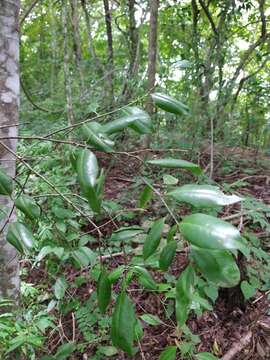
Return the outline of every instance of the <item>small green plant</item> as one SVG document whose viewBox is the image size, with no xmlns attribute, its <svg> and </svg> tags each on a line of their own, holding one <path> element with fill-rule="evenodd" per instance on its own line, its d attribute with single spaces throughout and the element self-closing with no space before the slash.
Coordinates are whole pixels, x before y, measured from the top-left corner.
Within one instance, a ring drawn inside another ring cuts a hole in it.
<svg viewBox="0 0 270 360">
<path fill-rule="evenodd" d="M 240 283 L 240 272 L 236 259 L 239 251 L 249 260 L 251 253 L 258 259 L 267 257 L 265 252 L 256 246 L 250 235 L 242 236 L 236 227 L 217 217 L 217 209 L 242 202 L 242 198 L 236 195 L 226 195 L 216 186 L 194 183 L 178 186 L 178 178 L 166 173 L 171 169 L 190 171 L 193 176 L 202 180 L 202 170 L 199 165 L 182 159 L 166 158 L 148 160 L 145 165 L 149 168 L 157 168 L 161 171 L 164 182 L 163 193 L 155 191 L 151 181 L 141 178 L 145 185 L 137 202 L 141 208 L 146 208 L 154 197 L 163 205 L 163 215 L 156 218 L 145 227 L 135 225 L 118 228 L 109 238 L 104 238 L 92 220 L 105 214 L 108 205 L 103 200 L 103 190 L 106 172 L 100 168 L 93 149 L 113 154 L 115 147 L 114 134 L 129 128 L 140 134 L 147 134 L 153 130 L 151 120 L 146 112 L 136 107 L 126 109 L 123 116 L 104 125 L 93 122 L 82 127 L 82 134 L 85 141 L 83 148 L 69 151 L 69 161 L 79 181 L 71 184 L 80 188 L 80 195 L 76 194 L 76 204 L 65 196 L 50 201 L 53 216 L 36 229 L 36 223 L 41 215 L 40 206 L 33 198 L 20 194 L 15 201 L 17 207 L 24 215 L 25 221 L 9 224 L 7 239 L 21 254 L 28 253 L 34 260 L 34 265 L 46 261 L 46 268 L 53 283 L 53 301 L 49 306 L 64 312 L 74 311 L 77 324 L 86 344 L 96 344 L 96 359 L 115 355 L 119 348 L 132 357 L 138 350 L 138 342 L 144 332 L 129 290 L 133 281 L 148 291 L 164 293 L 166 299 L 175 305 L 170 317 L 177 322 L 177 329 L 182 331 L 185 341 L 165 349 L 159 359 L 175 359 L 177 350 L 184 356 L 192 356 L 199 360 L 214 359 L 213 355 L 206 353 L 196 354 L 195 346 L 200 339 L 191 333 L 186 324 L 191 311 L 200 316 L 205 309 L 211 311 L 220 288 L 232 288 Z M 45 337 L 41 333 L 54 325 L 48 316 L 31 317 L 31 328 L 25 328 L 21 321 L 13 328 L 14 315 L 7 313 L 2 319 L 3 354 L 19 351 L 34 359 L 35 349 L 42 346 Z M 261 274 L 261 279 L 255 283 L 254 272 L 257 267 L 253 265 L 248 268 L 248 279 L 241 282 L 242 291 L 247 299 L 254 294 L 254 290 L 262 283 L 267 287 L 266 272 Z M 183 104 L 170 97 L 154 93 L 153 99 L 160 108 L 173 113 L 181 113 L 188 110 Z M 135 257 L 111 271 L 106 261 L 114 247 L 128 250 Z M 95 284 L 96 289 L 87 301 L 81 304 L 70 295 L 71 291 L 88 282 L 88 275 Z M 184 249 L 189 254 L 188 263 L 184 270 L 175 277 L 168 272 L 178 252 Z M 42 359 L 65 359 L 77 349 L 83 350 L 86 346 L 72 342 L 61 346 L 55 354 Z M 71 283 L 60 270 L 67 264 L 78 270 L 90 271 L 87 276 L 74 277 Z M 1 172 L 0 185 L 1 192 L 11 196 L 14 181 Z M 78 228 L 90 223 L 98 235 L 94 237 L 87 232 L 84 236 L 78 236 Z M 181 218 L 175 214 L 182 203 L 190 205 L 191 213 Z M 149 324 L 156 324 L 160 319 L 150 314 L 143 314 L 140 319 Z M 31 299 L 35 295 L 35 289 L 29 284 L 24 284 L 24 294 Z M 152 274 L 153 270 L 162 273 L 167 283 L 158 283 Z M 102 342 L 110 339 L 113 346 L 100 346 Z M 137 245 L 135 252 L 131 244 L 134 240 Z M 69 208 L 64 207 L 64 199 L 69 203 Z M 38 235 L 38 242 L 30 229 Z M 264 271 L 269 269 L 269 258 Z M 250 248 L 247 238 L 254 244 Z M 46 166 L 56 166 L 49 162 Z M 172 212 L 171 203 L 176 210 Z"/>
</svg>

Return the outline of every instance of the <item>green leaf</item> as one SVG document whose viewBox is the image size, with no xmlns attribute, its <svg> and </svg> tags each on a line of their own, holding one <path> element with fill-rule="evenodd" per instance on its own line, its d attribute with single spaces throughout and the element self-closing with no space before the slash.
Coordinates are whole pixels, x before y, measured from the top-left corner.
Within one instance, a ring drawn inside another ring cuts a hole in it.
<svg viewBox="0 0 270 360">
<path fill-rule="evenodd" d="M 106 309 L 109 304 L 111 300 L 111 283 L 108 277 L 108 272 L 104 269 L 103 269 L 99 277 L 98 282 L 97 289 L 98 305 L 101 312 L 101 313 L 105 313 Z"/>
<path fill-rule="evenodd" d="M 159 360 L 174 360 L 176 359 L 176 355 L 177 347 L 175 346 L 167 346 L 165 350 L 164 349 L 160 355 Z"/>
<path fill-rule="evenodd" d="M 225 250 L 212 250 L 199 248 L 192 246 L 191 249 L 191 256 L 195 261 L 200 270 L 207 280 L 213 283 L 217 286 L 229 288 L 235 286 L 239 283 L 240 279 L 240 272 L 238 267 L 232 255 L 229 251 Z"/>
<path fill-rule="evenodd" d="M 65 251 L 63 247 L 54 247 L 47 245 L 49 246 L 42 247 L 36 259 L 37 262 L 39 262 L 49 254 L 54 253 L 60 260 L 64 254 L 64 250 Z"/>
<path fill-rule="evenodd" d="M 172 226 L 169 231 L 167 237 L 167 242 L 169 242 L 173 240 L 175 235 L 178 230 L 178 225 L 176 224 Z"/>
<path fill-rule="evenodd" d="M 186 170 L 190 170 L 193 174 L 198 175 L 202 173 L 202 169 L 198 165 L 188 161 L 179 159 L 171 158 L 165 158 L 161 159 L 151 160 L 147 161 L 148 164 L 158 166 L 162 168 L 182 168 Z"/>
<path fill-rule="evenodd" d="M 201 352 L 203 353 L 199 353 L 195 355 L 196 360 L 217 360 L 219 359 L 210 353 L 206 352 Z"/>
<path fill-rule="evenodd" d="M 110 357 L 118 354 L 118 349 L 113 346 L 99 346 L 98 348 L 98 352 L 108 357 Z"/>
<path fill-rule="evenodd" d="M 39 218 L 41 213 L 40 208 L 34 200 L 30 197 L 25 195 L 22 195 L 16 199 L 15 202 L 16 207 L 24 213 L 29 219 L 34 220 Z"/>
<path fill-rule="evenodd" d="M 94 266 L 96 261 L 97 255 L 90 249 L 87 247 L 83 246 L 74 251 L 72 253 L 73 258 L 76 260 L 81 267 L 85 267 L 90 266 L 88 265 Z"/>
<path fill-rule="evenodd" d="M 257 287 L 250 285 L 245 279 L 243 282 L 242 280 L 240 287 L 241 285 L 241 290 L 245 298 L 245 300 L 247 300 L 254 296 L 257 290 Z"/>
<path fill-rule="evenodd" d="M 134 340 L 136 319 L 135 315 L 134 308 L 130 300 L 123 290 L 118 296 L 116 302 L 114 311 L 112 317 L 111 336 L 113 344 L 132 356 L 133 352 L 133 344 Z"/>
<path fill-rule="evenodd" d="M 221 191 L 220 191 L 218 187 L 209 185 L 198 185 L 188 184 L 181 187 L 177 188 L 168 194 L 168 195 L 172 196 L 175 200 L 188 203 L 196 207 L 210 207 L 223 206 L 233 204 L 242 201 L 242 198 L 235 195 L 226 195 Z"/>
<path fill-rule="evenodd" d="M 138 282 L 142 285 L 147 289 L 151 290 L 155 290 L 157 289 L 157 285 L 155 281 L 151 275 L 145 268 L 138 266 L 134 266 L 134 268 L 133 269 L 138 278 Z"/>
<path fill-rule="evenodd" d="M 56 280 L 56 281 L 54 285 L 54 294 L 57 300 L 60 300 L 64 298 L 65 293 L 68 286 L 68 285 L 63 275 Z"/>
<path fill-rule="evenodd" d="M 89 186 L 94 187 L 96 184 L 97 179 L 99 172 L 99 168 L 98 163 L 96 157 L 94 153 L 86 149 L 82 150 L 81 150 L 78 156 L 77 161 L 77 170 L 79 178 L 80 183 L 82 187 L 87 187 Z"/>
<path fill-rule="evenodd" d="M 163 324 L 163 322 L 158 316 L 150 314 L 144 314 L 139 317 L 145 322 L 150 325 L 155 326 L 162 324 Z"/>
<path fill-rule="evenodd" d="M 86 125 L 85 123 L 82 127 L 82 133 L 85 140 L 89 145 L 91 145 L 98 150 L 106 152 L 112 152 L 113 150 L 114 142 L 105 135 L 107 134 L 102 133 L 102 129 L 101 125 L 95 122 L 90 123 Z"/>
<path fill-rule="evenodd" d="M 135 338 L 138 342 L 143 336 L 143 328 L 140 320 L 138 319 L 136 319 L 136 322 L 134 330 L 135 334 Z"/>
<path fill-rule="evenodd" d="M 151 200 L 152 196 L 152 188 L 148 185 L 146 185 L 143 190 L 140 196 L 139 203 L 139 207 L 141 208 L 145 208 L 148 202 Z"/>
<path fill-rule="evenodd" d="M 77 170 L 78 178 L 80 185 L 82 191 L 88 200 L 89 204 L 93 211 L 99 213 L 100 209 L 101 202 L 94 188 L 96 183 L 97 178 L 99 171 L 97 160 L 95 154 L 90 151 L 86 149 L 81 151 L 77 159 Z"/>
<path fill-rule="evenodd" d="M 188 110 L 188 108 L 186 105 L 172 97 L 161 93 L 155 93 L 151 94 L 153 100 L 156 106 L 167 112 L 177 114 L 186 114 Z"/>
<path fill-rule="evenodd" d="M 109 281 L 113 284 L 118 280 L 123 273 L 125 269 L 125 265 L 120 265 L 119 267 L 110 272 L 110 274 L 108 276 Z"/>
<path fill-rule="evenodd" d="M 68 358 L 76 349 L 76 344 L 72 343 L 74 342 L 70 342 L 62 345 L 57 349 L 57 352 L 55 356 L 56 360 L 64 360 Z"/>
<path fill-rule="evenodd" d="M 191 303 L 194 290 L 194 286 L 195 278 L 194 270 L 190 264 L 181 274 L 178 279 L 176 285 L 176 317 L 180 327 L 184 325 L 187 319 Z"/>
<path fill-rule="evenodd" d="M 165 185 L 176 185 L 179 181 L 178 179 L 173 176 L 169 174 L 164 174 L 163 177 L 163 181 Z"/>
<path fill-rule="evenodd" d="M 19 222 L 14 222 L 9 224 L 8 228 L 7 237 L 7 241 L 17 249 L 20 253 L 24 253 L 26 249 L 27 250 L 31 249 L 34 245 L 35 241 L 33 235 L 29 229 L 23 224 Z"/>
<path fill-rule="evenodd" d="M 102 131 L 105 133 L 109 135 L 123 130 L 127 128 L 135 121 L 136 121 L 136 117 L 132 115 L 128 116 L 127 116 L 119 118 L 109 122 L 102 126 Z"/>
<path fill-rule="evenodd" d="M 226 249 L 230 250 L 237 249 L 241 250 L 246 248 L 244 240 L 241 236 L 237 228 L 236 228 L 229 223 L 212 216 L 199 213 L 197 213 L 184 218 L 180 225 L 180 229 L 183 235 L 191 244 L 201 248 L 208 249 Z"/>
<path fill-rule="evenodd" d="M 126 112 L 127 116 L 131 116 L 136 120 L 130 123 L 130 128 L 140 134 L 146 134 L 151 133 L 153 128 L 151 119 L 148 113 L 138 107 L 132 106 L 133 107 L 129 107 L 125 108 L 125 114 Z"/>
<path fill-rule="evenodd" d="M 177 246 L 177 242 L 174 239 L 167 243 L 167 244 L 163 249 L 160 255 L 159 264 L 160 269 L 164 271 L 167 271 L 172 262 L 176 252 Z"/>
<path fill-rule="evenodd" d="M 145 260 L 155 252 L 155 251 L 158 247 L 161 239 L 164 226 L 164 219 L 160 219 L 156 221 L 155 221 L 151 228 L 151 229 L 144 243 L 143 248 L 143 256 L 144 260 Z"/>
<path fill-rule="evenodd" d="M 114 231 L 111 237 L 111 240 L 114 241 L 125 241 L 130 239 L 138 235 L 143 233 L 145 231 L 139 226 L 132 226 L 128 227 L 124 227 L 120 228 L 116 231 Z"/>
<path fill-rule="evenodd" d="M 3 195 L 7 195 L 11 196 L 13 189 L 13 179 L 7 175 L 6 174 L 1 168 L 0 170 L 0 194 Z"/>
</svg>

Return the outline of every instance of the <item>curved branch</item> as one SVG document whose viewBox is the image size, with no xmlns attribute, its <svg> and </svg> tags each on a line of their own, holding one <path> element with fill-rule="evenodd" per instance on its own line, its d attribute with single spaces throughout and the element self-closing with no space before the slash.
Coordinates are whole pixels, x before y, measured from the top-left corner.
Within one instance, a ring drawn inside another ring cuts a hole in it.
<svg viewBox="0 0 270 360">
<path fill-rule="evenodd" d="M 22 79 L 21 77 L 20 79 L 20 83 L 21 87 L 23 90 L 25 95 L 28 100 L 32 105 L 32 106 L 38 110 L 48 113 L 53 114 L 58 114 L 63 113 L 63 110 L 56 111 L 52 111 L 42 107 L 35 103 L 32 99 L 30 94 L 26 88 Z"/>
</svg>

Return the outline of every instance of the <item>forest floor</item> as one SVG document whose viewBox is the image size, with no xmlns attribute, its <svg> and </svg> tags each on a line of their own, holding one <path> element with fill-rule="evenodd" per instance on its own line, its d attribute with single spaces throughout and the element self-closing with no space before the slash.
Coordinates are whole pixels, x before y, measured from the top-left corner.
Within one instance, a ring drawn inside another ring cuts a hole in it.
<svg viewBox="0 0 270 360">
<path fill-rule="evenodd" d="M 245 360 L 270 359 L 270 302 L 269 291 L 265 292 L 258 291 L 242 306 L 239 298 L 239 288 L 234 292 L 227 292 L 221 291 L 212 311 L 206 311 L 200 316 L 190 316 L 187 324 L 193 334 L 199 335 L 200 341 L 196 346 L 197 351 L 208 351 L 225 360 L 238 359 Z M 244 196 L 251 196 L 270 206 L 270 175 L 269 158 L 248 150 L 226 148 L 220 149 L 216 157 L 214 180 L 224 188 L 224 184 L 231 186 Z M 162 320 L 161 324 L 154 326 L 144 323 L 144 335 L 139 344 L 140 350 L 132 359 L 139 360 L 157 359 L 166 346 L 178 344 L 182 342 L 182 334 L 175 326 L 174 322 L 165 317 L 164 305 L 166 301 L 164 295 L 141 289 L 135 280 L 129 285 L 129 293 L 136 307 L 137 316 L 147 313 L 154 314 Z M 108 155 L 99 155 L 99 161 L 101 166 L 109 170 L 106 178 L 105 193 L 105 200 L 119 200 L 124 203 L 126 208 L 135 208 L 136 204 L 132 195 L 136 189 L 136 177 L 140 171 L 141 162 L 135 157 L 121 155 L 113 160 Z M 254 225 L 254 217 L 236 215 L 242 210 L 237 206 L 228 206 L 221 217 L 232 217 L 232 223 L 242 229 L 250 228 L 248 224 L 252 222 L 252 230 L 264 243 L 269 252 L 270 246 L 270 234 L 259 226 Z M 102 229 L 103 234 L 110 235 L 115 227 L 130 225 L 141 225 L 145 218 L 144 215 L 155 217 L 159 211 L 159 206 L 154 199 L 144 214 L 140 213 L 130 220 L 121 221 L 104 218 L 98 224 Z M 74 320 L 73 314 L 69 311 L 61 321 L 62 331 L 65 337 L 76 339 L 76 342 L 85 342 Z M 188 251 L 182 251 L 177 254 L 169 273 L 178 277 L 187 264 L 188 258 Z M 89 279 L 88 283 L 82 285 L 76 291 L 82 302 L 87 300 L 95 289 L 95 281 Z M 110 270 L 126 263 L 128 255 L 120 250 L 118 255 L 105 260 Z M 52 353 L 62 339 L 58 338 L 48 339 L 48 347 Z M 84 350 L 91 360 L 96 350 L 95 341 Z M 209 161 L 209 153 L 202 153 L 200 159 L 202 167 L 206 168 Z M 32 272 L 28 282 L 35 283 L 40 281 L 40 273 Z M 67 278 L 71 279 L 78 275 L 74 269 L 66 268 Z M 122 360 L 131 358 L 121 352 L 109 358 Z M 153 276 L 158 283 L 164 280 L 162 273 L 154 272 Z M 162 179 L 157 177 L 156 185 L 162 187 Z M 177 215 L 185 215 L 186 209 L 182 207 Z M 88 359 L 81 355 L 75 356 L 70 359 Z M 234 348 L 236 356 L 227 352 Z M 119 284 L 115 283 L 114 287 L 116 291 Z M 136 253 L 136 243 L 133 249 Z"/>
</svg>

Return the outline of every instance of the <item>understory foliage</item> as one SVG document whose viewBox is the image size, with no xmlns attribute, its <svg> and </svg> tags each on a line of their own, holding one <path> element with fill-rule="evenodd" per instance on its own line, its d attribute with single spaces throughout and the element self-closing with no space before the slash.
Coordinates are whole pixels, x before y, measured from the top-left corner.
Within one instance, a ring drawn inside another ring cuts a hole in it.
<svg viewBox="0 0 270 360">
<path fill-rule="evenodd" d="M 249 180 L 262 178 L 269 188 L 269 76 L 270 0 L 212 0 L 148 0 L 42 1 L 22 0 L 20 50 L 21 107 L 16 177 L 11 178 L 0 168 L 0 195 L 11 197 L 18 217 L 15 222 L 6 221 L 7 240 L 20 253 L 21 275 L 21 303 L 19 307 L 10 299 L 0 299 L 0 358 L 25 360 L 106 359 L 144 359 L 145 336 L 160 360 L 188 359 L 213 360 L 223 355 L 217 343 L 202 344 L 201 335 L 192 329 L 191 321 L 204 322 L 204 314 L 214 314 L 218 301 L 224 301 L 229 309 L 243 311 L 249 303 L 261 297 L 269 300 L 270 281 L 269 226 L 270 210 L 262 195 L 256 196 L 256 188 L 249 194 Z M 149 329 L 157 329 L 163 337 L 160 345 L 149 341 Z M 237 150 L 248 153 L 242 159 L 232 157 Z M 1 218 L 12 217 L 1 208 Z M 261 169 L 259 177 L 250 162 Z M 245 177 L 238 176 L 240 167 Z M 232 181 L 226 180 L 233 173 Z M 126 170 L 124 178 L 120 170 Z"/>
<path fill-rule="evenodd" d="M 43 351 L 47 337 L 62 331 L 61 322 L 68 314 L 72 314 L 73 333 L 65 336 L 63 344 L 58 346 L 53 355 L 44 355 L 41 360 L 66 359 L 73 354 L 84 353 L 92 345 L 96 349 L 90 359 L 99 359 L 116 356 L 121 350 L 133 357 L 140 351 L 140 342 L 144 335 L 144 324 L 156 326 L 170 320 L 182 335 L 183 341 L 168 345 L 160 354 L 160 359 L 174 359 L 179 351 L 183 358 L 192 356 L 196 359 L 217 359 L 212 353 L 196 353 L 196 346 L 201 340 L 188 329 L 187 322 L 190 313 L 200 316 L 205 310 L 212 311 L 220 288 L 227 289 L 241 285 L 241 290 L 246 300 L 252 297 L 258 288 L 266 292 L 270 287 L 269 278 L 270 258 L 255 235 L 247 231 L 242 232 L 219 216 L 224 207 L 241 205 L 241 209 L 257 209 L 252 214 L 254 223 L 260 222 L 261 227 L 269 231 L 268 218 L 270 214 L 268 207 L 250 198 L 245 199 L 227 186 L 226 193 L 204 174 L 200 166 L 195 163 L 175 157 L 162 157 L 144 160 L 141 172 L 136 179 L 137 208 L 126 210 L 120 202 L 104 200 L 104 185 L 111 168 L 100 168 L 98 159 L 104 151 L 111 157 L 119 153 L 114 149 L 116 141 L 124 130 L 131 128 L 139 137 L 152 131 L 152 121 L 148 114 L 139 107 L 126 108 L 120 117 L 101 125 L 93 121 L 85 122 L 81 128 L 81 135 L 84 141 L 73 145 L 62 144 L 64 148 L 56 151 L 53 157 L 47 155 L 54 150 L 53 142 L 33 144 L 31 154 L 35 159 L 35 171 L 29 165 L 16 181 L 18 185 L 14 203 L 19 211 L 19 220 L 8 225 L 7 241 L 26 257 L 27 266 L 23 268 L 24 275 L 30 275 L 32 271 L 45 271 L 46 276 L 36 289 L 31 283 L 22 283 L 22 300 L 26 309 L 20 313 L 20 319 L 14 327 L 15 313 L 5 311 L 1 317 L 1 356 L 5 358 L 12 354 L 35 360 Z M 159 294 L 163 298 L 164 320 L 152 313 L 138 314 L 131 292 L 137 288 L 141 291 Z M 158 93 L 152 95 L 155 105 L 168 112 L 180 114 L 188 108 L 170 96 Z M 1 194 L 11 196 L 15 182 L 1 171 L 0 176 Z M 141 224 L 135 211 L 144 212 L 150 208 L 155 200 L 160 208 L 155 215 Z M 171 272 L 173 263 L 179 254 L 187 254 L 188 262 L 184 269 Z M 103 233 L 103 227 L 98 225 L 107 218 L 114 225 L 112 232 L 107 235 Z M 179 178 L 189 171 L 193 180 L 178 187 Z M 241 274 L 237 259 L 244 256 L 246 267 L 246 275 Z M 79 297 L 80 288 L 88 287 L 89 294 L 85 300 Z M 157 190 L 153 176 L 163 179 L 162 190 Z M 115 255 L 124 257 L 124 263 L 113 267 Z M 190 214 L 180 215 L 179 210 L 185 204 Z M 9 309 L 13 303 L 3 300 L 0 307 Z M 76 342 L 75 326 L 84 340 Z M 43 177 L 42 172 L 51 174 L 51 181 Z M 29 151 L 22 142 L 19 151 Z M 21 161 L 18 172 L 26 165 Z M 119 228 L 114 222 L 121 219 Z"/>
</svg>

